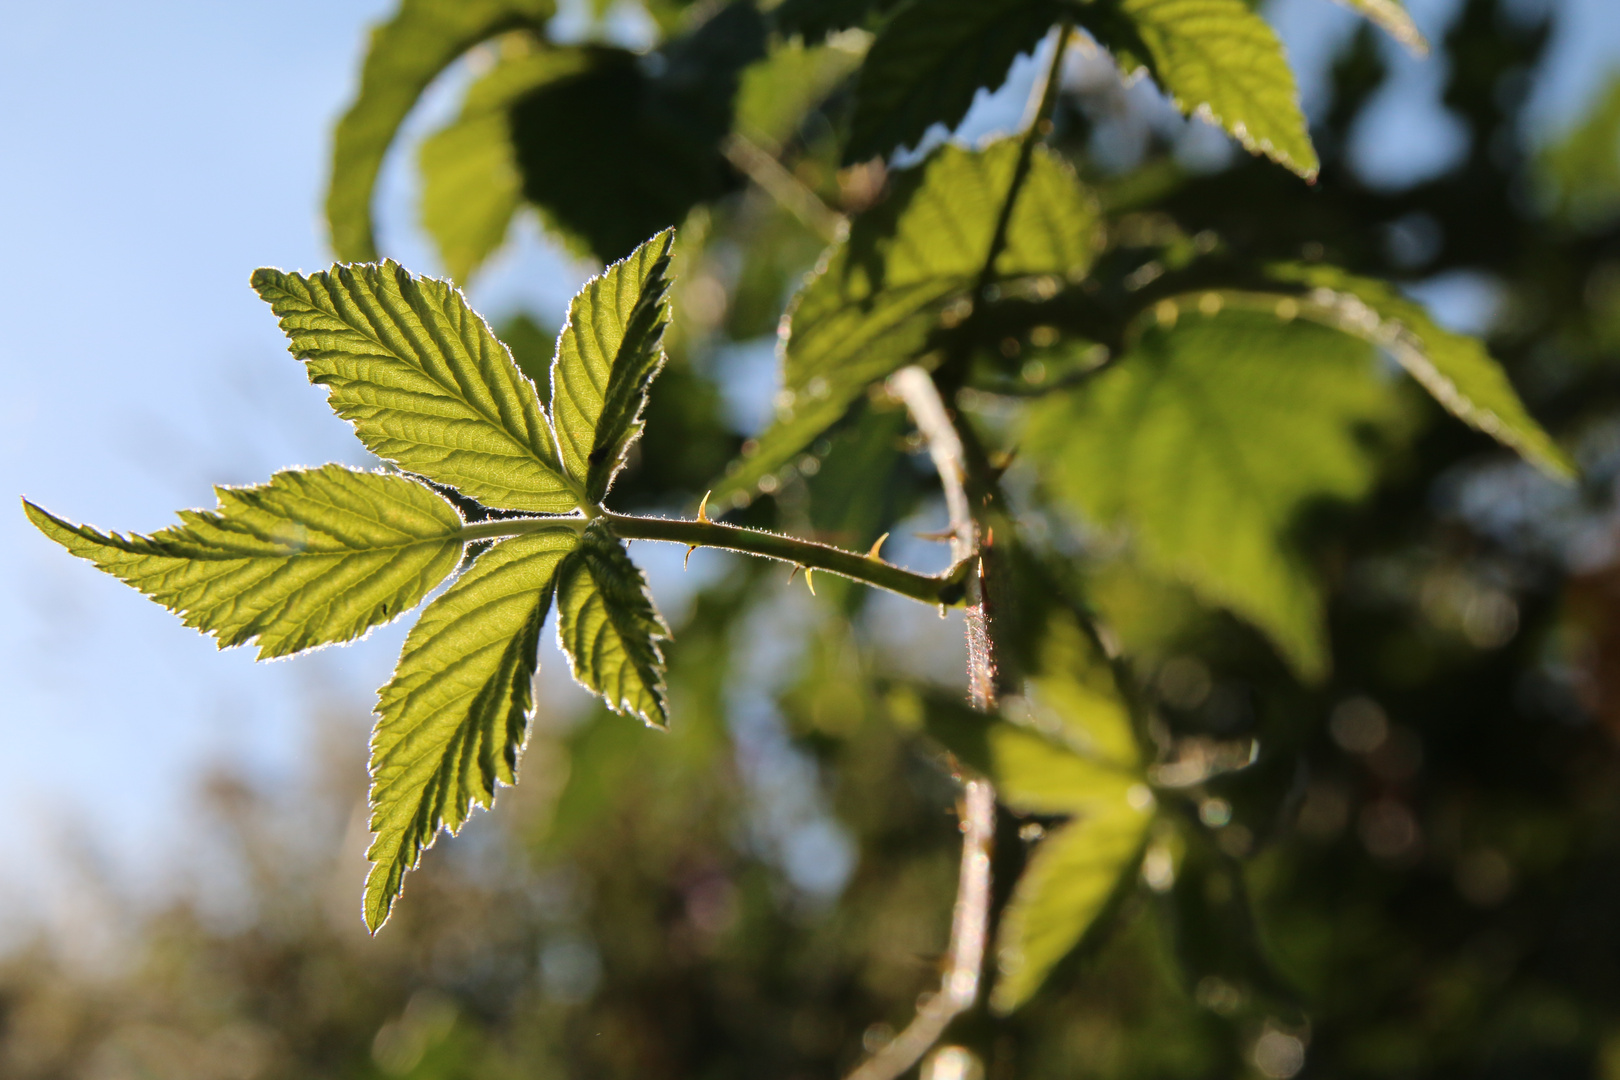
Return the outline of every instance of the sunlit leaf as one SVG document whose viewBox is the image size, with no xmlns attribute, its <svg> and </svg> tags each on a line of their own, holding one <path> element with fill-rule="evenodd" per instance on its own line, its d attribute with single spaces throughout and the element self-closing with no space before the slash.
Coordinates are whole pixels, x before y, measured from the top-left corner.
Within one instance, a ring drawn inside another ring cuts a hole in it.
<svg viewBox="0 0 1620 1080">
<path fill-rule="evenodd" d="M 593 503 L 599 503 L 624 463 L 627 450 L 640 433 L 642 414 L 650 385 L 665 361 L 661 340 L 669 320 L 668 275 L 673 233 L 666 230 L 583 286 L 570 305 L 569 318 L 560 336 L 552 373 L 552 409 L 562 462 Z"/>
<path fill-rule="evenodd" d="M 111 534 L 66 522 L 27 502 L 27 515 L 46 535 L 180 615 L 186 624 L 217 637 L 222 648 L 255 641 L 261 659 L 284 656 L 319 645 L 351 640 L 411 609 L 454 569 L 462 553 L 461 518 L 446 500 L 415 480 L 328 465 L 318 469 L 283 471 L 259 487 L 218 488 L 218 509 L 181 511 L 181 523 L 148 536 Z"/>
<path fill-rule="evenodd" d="M 540 630 L 551 602 L 556 569 L 578 542 L 576 531 L 561 525 L 553 530 L 504 539 L 478 558 L 450 589 L 428 606 L 408 637 L 392 680 L 380 691 L 371 762 L 371 869 L 366 883 L 364 909 L 367 925 L 374 931 L 385 921 L 404 879 L 441 827 L 457 832 L 475 805 L 491 806 L 497 784 L 514 782 L 518 753 L 526 735 Z"/>
<path fill-rule="evenodd" d="M 1409 14 L 1401 0 L 1339 0 L 1346 6 L 1357 11 L 1384 30 L 1417 56 L 1427 56 L 1429 45 Z"/>
<path fill-rule="evenodd" d="M 921 358 L 947 304 L 971 290 L 984 263 L 1017 162 L 1017 140 L 1002 140 L 978 152 L 944 145 L 917 168 L 897 175 L 886 200 L 854 221 L 847 240 L 831 249 L 789 309 L 782 348 L 784 385 L 774 425 L 759 439 L 758 447 L 716 491 L 717 497 L 748 490 L 797 456 L 814 438 L 843 416 L 868 385 Z M 1066 163 L 1038 147 L 1009 222 L 1005 244 L 991 276 L 996 280 L 1040 276 L 1078 280 L 1089 269 L 1097 244 L 1097 209 Z"/>
<path fill-rule="evenodd" d="M 523 26 L 540 30 L 554 12 L 554 0 L 404 0 L 393 19 L 373 29 L 361 77 L 359 92 L 337 127 L 334 137 L 332 167 L 326 210 L 334 250 L 341 260 L 361 262 L 377 259 L 371 212 L 372 196 L 382 161 L 402 122 L 431 81 L 468 49 L 494 36 Z"/>
<path fill-rule="evenodd" d="M 577 682 L 599 695 L 614 712 L 633 715 L 652 726 L 667 727 L 667 699 L 661 643 L 669 639 L 669 629 L 655 608 L 640 569 L 631 561 L 622 543 L 598 520 L 585 530 L 578 551 L 563 568 L 558 583 L 558 636 Z"/>
<path fill-rule="evenodd" d="M 422 183 L 422 223 L 435 242 L 449 277 L 462 283 L 504 242 L 510 223 L 523 201 L 523 181 L 513 146 L 509 111 L 515 102 L 541 85 L 586 69 L 589 54 L 578 49 L 533 50 L 503 60 L 469 89 L 458 118 L 423 141 L 418 154 Z"/>
<path fill-rule="evenodd" d="M 957 127 L 982 88 L 993 90 L 1002 84 L 1015 57 L 1033 49 L 1059 16 L 1053 0 L 912 0 L 899 8 L 871 46 L 858 78 L 855 109 L 844 157 L 850 163 L 888 154 L 899 147 L 914 147 L 933 124 Z"/>
<path fill-rule="evenodd" d="M 1229 132 L 1249 151 L 1267 156 L 1311 180 L 1320 166 L 1307 132 L 1293 76 L 1275 32 L 1241 0 L 1109 0 L 1074 7 L 1076 19 L 1115 55 L 1126 74 L 1145 68 L 1184 113 L 1204 117 Z"/>
<path fill-rule="evenodd" d="M 999 928 L 997 957 L 1000 975 L 991 998 L 992 1007 L 1003 1014 L 1015 1010 L 1034 995 L 1054 965 L 1078 945 L 1128 873 L 1135 868 L 1152 814 L 1134 807 L 1129 799 L 1130 784 L 1099 791 L 1089 807 L 1068 823 L 1051 831 L 1039 844 L 1019 880 Z"/>
<path fill-rule="evenodd" d="M 1373 483 L 1375 459 L 1365 435 L 1390 420 L 1393 401 L 1376 377 L 1371 348 L 1356 339 L 1304 321 L 1288 324 L 1270 315 L 1233 311 L 1214 317 L 1199 315 L 1191 309 L 1147 330 L 1133 350 L 1079 391 L 1045 400 L 1031 411 L 1026 450 L 1050 492 L 1096 526 L 1125 526 L 1144 566 L 1190 585 L 1206 602 L 1228 608 L 1264 630 L 1303 677 L 1318 678 L 1328 666 L 1316 575 L 1289 538 L 1301 510 L 1310 500 L 1359 498 Z"/>
<path fill-rule="evenodd" d="M 344 267 L 306 275 L 264 268 L 253 273 L 252 285 L 277 313 L 294 355 L 306 362 L 311 381 L 329 388 L 329 403 L 340 416 L 352 422 L 361 441 L 376 455 L 495 507 L 551 513 L 567 513 L 579 507 L 581 487 L 567 478 L 558 460 L 549 423 L 532 384 L 518 370 L 509 353 L 454 286 L 434 279 L 416 277 L 392 262 Z"/>
<path fill-rule="evenodd" d="M 1027 695 L 1005 700 L 1001 718 L 987 718 L 959 705 L 934 699 L 927 710 L 928 730 L 968 766 L 991 776 L 1000 802 L 1017 813 L 1069 818 L 1041 840 L 1017 885 L 998 929 L 996 954 L 1000 974 L 990 1003 L 998 1012 L 1012 1012 L 1031 997 L 1057 963 L 1083 940 L 1111 896 L 1127 883 L 1142 849 L 1155 807 L 1129 714 L 1106 660 L 1069 613 L 1060 609 L 1049 620 Z"/>
<path fill-rule="evenodd" d="M 1441 329 L 1420 304 L 1405 298 L 1386 282 L 1356 276 L 1330 266 L 1273 266 L 1271 274 L 1279 280 L 1312 286 L 1311 300 L 1331 313 L 1333 324 L 1386 350 L 1453 415 L 1511 448 L 1556 477 L 1573 476 L 1574 464 L 1528 413 L 1504 371 L 1478 339 Z"/>
</svg>

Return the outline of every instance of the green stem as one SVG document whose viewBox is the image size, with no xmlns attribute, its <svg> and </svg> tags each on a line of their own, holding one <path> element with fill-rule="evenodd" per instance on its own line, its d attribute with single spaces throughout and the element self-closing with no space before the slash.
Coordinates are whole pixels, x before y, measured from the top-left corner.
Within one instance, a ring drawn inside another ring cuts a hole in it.
<svg viewBox="0 0 1620 1080">
<path fill-rule="evenodd" d="M 638 539 L 678 543 L 693 547 L 719 548 L 769 558 L 804 567 L 807 571 L 822 570 L 931 605 L 953 606 L 962 602 L 970 560 L 965 560 L 945 573 L 937 576 L 922 575 L 890 564 L 875 556 L 859 554 L 819 543 L 761 530 L 743 528 L 706 520 L 683 520 L 603 513 L 602 517 L 620 539 Z M 464 526 L 459 534 L 465 541 L 557 530 L 581 532 L 589 522 L 582 517 L 492 519 Z"/>
</svg>

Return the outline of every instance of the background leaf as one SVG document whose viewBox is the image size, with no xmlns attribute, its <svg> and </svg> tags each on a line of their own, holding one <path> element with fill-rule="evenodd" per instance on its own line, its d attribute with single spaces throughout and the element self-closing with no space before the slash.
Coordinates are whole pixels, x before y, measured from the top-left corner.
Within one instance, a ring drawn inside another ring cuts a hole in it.
<svg viewBox="0 0 1620 1080">
<path fill-rule="evenodd" d="M 936 122 L 952 129 L 959 124 L 981 89 L 994 90 L 1002 84 L 1015 57 L 1032 50 L 1058 18 L 1058 7 L 1049 0 L 910 0 L 888 21 L 869 50 L 856 87 L 856 105 L 843 158 L 847 164 L 887 155 L 900 146 L 914 147 Z"/>
<path fill-rule="evenodd" d="M 371 756 L 371 867 L 366 884 L 364 915 L 373 932 L 385 921 L 404 878 L 442 826 L 456 833 L 475 805 L 491 806 L 497 783 L 514 783 L 517 755 L 526 735 L 540 631 L 551 600 L 556 569 L 579 540 L 570 527 L 504 539 L 478 558 L 451 588 L 429 605 L 407 638 L 393 678 L 380 692 Z"/>
<path fill-rule="evenodd" d="M 1312 300 L 1334 310 L 1336 325 L 1384 348 L 1453 415 L 1510 447 L 1552 475 L 1566 478 L 1574 475 L 1574 464 L 1528 413 L 1504 371 L 1478 339 L 1439 328 L 1420 304 L 1402 297 L 1386 282 L 1351 275 L 1335 267 L 1290 265 L 1271 268 L 1276 279 L 1313 286 Z"/>
<path fill-rule="evenodd" d="M 1203 116 L 1222 127 L 1251 152 L 1263 154 L 1310 180 L 1320 167 L 1299 105 L 1298 92 L 1280 42 L 1265 21 L 1240 0 L 1109 0 L 1075 7 L 1076 19 L 1115 55 L 1126 75 L 1144 67 L 1184 113 Z"/>
<path fill-rule="evenodd" d="M 903 0 L 784 0 L 772 12 L 773 21 L 780 32 L 788 36 L 800 35 L 807 44 L 817 41 L 836 31 L 865 26 L 896 7 Z"/>
<path fill-rule="evenodd" d="M 674 234 L 668 230 L 647 241 L 634 252 L 585 284 L 571 302 L 568 320 L 560 336 L 552 372 L 552 408 L 561 460 L 594 505 L 602 500 L 625 461 L 627 450 L 640 433 L 642 415 L 650 385 L 665 361 L 661 340 L 669 321 L 669 263 Z"/>
<path fill-rule="evenodd" d="M 256 641 L 260 660 L 284 656 L 320 645 L 351 640 L 410 609 L 455 569 L 462 552 L 461 517 L 447 501 L 415 480 L 327 465 L 318 469 L 280 471 L 264 486 L 217 489 L 218 509 L 180 511 L 181 524 L 148 536 L 105 534 L 90 527 L 73 525 L 25 501 L 28 516 L 46 535 L 180 615 L 185 624 L 215 636 L 222 648 Z"/>
<path fill-rule="evenodd" d="M 517 102 L 510 113 L 525 197 L 539 207 L 547 221 L 577 248 L 608 262 L 625 257 L 649 236 L 681 223 L 694 205 L 723 195 L 735 186 L 735 176 L 723 154 L 722 143 L 732 128 L 733 104 L 743 69 L 765 54 L 764 18 L 750 2 L 739 0 L 723 8 L 695 30 L 647 57 L 618 49 L 594 48 L 587 69 L 543 84 Z"/>
<path fill-rule="evenodd" d="M 853 221 L 847 241 L 832 248 L 789 308 L 783 343 L 783 392 L 777 417 L 756 448 L 715 491 L 720 498 L 746 490 L 799 454 L 817 435 L 839 420 L 867 387 L 923 355 L 946 303 L 972 287 L 984 262 L 1016 164 L 1018 142 L 1008 138 L 975 152 L 952 145 L 940 147 L 920 166 L 896 175 L 886 200 Z M 1097 244 L 1097 209 L 1068 166 L 1044 148 L 1037 148 L 1009 224 L 1006 245 L 995 266 L 995 279 L 1048 275 L 1077 280 L 1089 269 Z"/>
<path fill-rule="evenodd" d="M 376 455 L 497 508 L 568 514 L 580 505 L 578 491 L 558 463 L 549 423 L 532 384 L 518 370 L 508 351 L 450 283 L 416 277 L 390 261 L 305 275 L 264 268 L 253 273 L 252 285 L 277 313 L 294 355 L 307 363 L 311 381 L 329 388 L 329 403 L 340 416 L 352 422 L 361 441 Z"/>
<path fill-rule="evenodd" d="M 1132 351 L 1080 391 L 1042 402 L 1030 412 L 1027 451 L 1052 493 L 1094 525 L 1128 527 L 1138 556 L 1150 570 L 1184 581 L 1208 602 L 1230 609 L 1266 631 L 1301 676 L 1319 678 L 1327 666 L 1319 587 L 1290 533 L 1308 500 L 1355 499 L 1366 493 L 1374 479 L 1374 460 L 1364 436 L 1392 417 L 1393 400 L 1375 377 L 1372 350 L 1354 338 L 1308 323 L 1285 324 L 1268 315 L 1234 311 L 1212 317 L 1184 313 L 1174 325 L 1150 327 Z"/>
<path fill-rule="evenodd" d="M 478 43 L 512 29 L 529 26 L 539 30 L 554 12 L 553 0 L 404 0 L 393 19 L 373 29 L 356 97 L 334 133 L 332 172 L 325 207 L 334 250 L 341 260 L 363 262 L 377 259 L 371 209 L 372 194 L 385 155 L 403 121 L 429 83 L 458 57 Z"/>
<path fill-rule="evenodd" d="M 434 241 L 450 278 L 463 284 L 478 267 L 504 241 L 511 221 L 523 202 L 523 182 L 512 141 L 510 107 L 537 87 L 586 69 L 589 53 L 573 49 L 544 49 L 506 57 L 468 90 L 459 117 L 423 141 L 418 158 L 422 185 L 421 222 Z"/>
<path fill-rule="evenodd" d="M 1417 56 L 1426 56 L 1429 50 L 1428 43 L 1413 21 L 1401 0 L 1339 0 L 1346 6 L 1360 13 L 1383 29 Z"/>
<path fill-rule="evenodd" d="M 559 640 L 572 665 L 575 680 L 599 696 L 615 712 L 637 716 L 650 726 L 665 727 L 668 723 L 662 642 L 669 640 L 669 629 L 655 608 L 640 569 L 630 559 L 624 547 L 599 518 L 586 529 L 577 552 L 561 571 L 558 588 Z"/>
</svg>

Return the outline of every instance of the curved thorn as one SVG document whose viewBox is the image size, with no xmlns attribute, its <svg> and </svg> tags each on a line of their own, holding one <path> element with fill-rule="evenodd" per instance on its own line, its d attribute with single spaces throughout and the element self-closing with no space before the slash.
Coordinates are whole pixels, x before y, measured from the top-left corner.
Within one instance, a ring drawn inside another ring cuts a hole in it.
<svg viewBox="0 0 1620 1080">
<path fill-rule="evenodd" d="M 810 567 L 805 567 L 805 573 L 806 583 L 812 596 L 816 595 L 813 583 L 813 576 L 814 568 Z"/>
<path fill-rule="evenodd" d="M 881 561 L 879 553 L 884 543 L 891 533 L 885 532 L 874 542 L 866 556 L 869 559 L 876 561 Z"/>
<path fill-rule="evenodd" d="M 688 568 L 690 556 L 693 551 L 697 550 L 698 545 L 690 545 L 687 549 L 683 562 L 683 572 Z"/>
<path fill-rule="evenodd" d="M 802 567 L 798 564 L 794 564 L 791 568 L 788 583 L 789 585 L 793 581 Z"/>
<path fill-rule="evenodd" d="M 713 490 L 707 492 L 701 501 L 697 513 L 697 519 L 702 522 L 708 523 L 710 520 L 706 512 L 707 503 Z"/>
</svg>

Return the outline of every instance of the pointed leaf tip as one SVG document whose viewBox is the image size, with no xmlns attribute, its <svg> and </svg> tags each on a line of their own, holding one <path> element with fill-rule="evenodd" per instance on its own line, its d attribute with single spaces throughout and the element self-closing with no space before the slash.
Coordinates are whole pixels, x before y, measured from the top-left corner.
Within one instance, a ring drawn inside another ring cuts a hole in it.
<svg viewBox="0 0 1620 1080">
<path fill-rule="evenodd" d="M 522 374 L 508 350 L 452 283 L 414 275 L 393 261 L 344 266 L 306 275 L 263 268 L 252 276 L 254 287 L 277 315 L 294 356 L 305 362 L 311 381 L 328 389 L 328 402 L 372 452 L 434 482 L 451 486 L 489 506 L 542 513 L 569 513 L 581 506 L 581 488 L 567 475 L 558 459 L 550 422 L 531 382 Z"/>
<path fill-rule="evenodd" d="M 460 515 L 444 498 L 413 479 L 328 465 L 318 469 L 281 471 L 263 486 L 218 489 L 217 509 L 181 511 L 179 524 L 147 536 L 110 534 L 63 520 L 24 500 L 27 517 L 47 536 L 180 615 L 185 624 L 217 637 L 221 648 L 256 642 L 260 660 L 284 656 L 326 644 L 349 641 L 409 610 L 454 570 L 462 551 Z"/>
<path fill-rule="evenodd" d="M 365 886 L 364 915 L 373 933 L 386 921 L 406 875 L 442 828 L 457 833 L 475 806 L 492 806 L 498 784 L 515 782 L 518 752 L 527 734 L 539 635 L 552 600 L 557 569 L 578 543 L 572 527 L 563 527 L 502 540 L 478 558 L 450 588 L 429 605 L 407 638 L 393 678 L 379 693 L 371 759 L 370 824 L 374 837 L 367 854 L 372 863 Z"/>
<path fill-rule="evenodd" d="M 628 450 L 642 432 L 642 414 L 652 382 L 665 362 L 661 341 L 669 320 L 669 268 L 675 231 L 666 228 L 582 287 L 571 303 L 568 320 L 561 333 L 552 370 L 553 416 L 561 461 L 592 504 L 600 503 L 625 463 Z"/>
<path fill-rule="evenodd" d="M 612 711 L 637 717 L 650 726 L 662 728 L 668 725 L 667 702 L 662 646 L 671 633 L 654 605 L 644 577 L 616 536 L 599 520 L 588 525 L 581 539 L 579 549 L 558 574 L 558 637 L 577 682 L 602 698 Z"/>
</svg>

